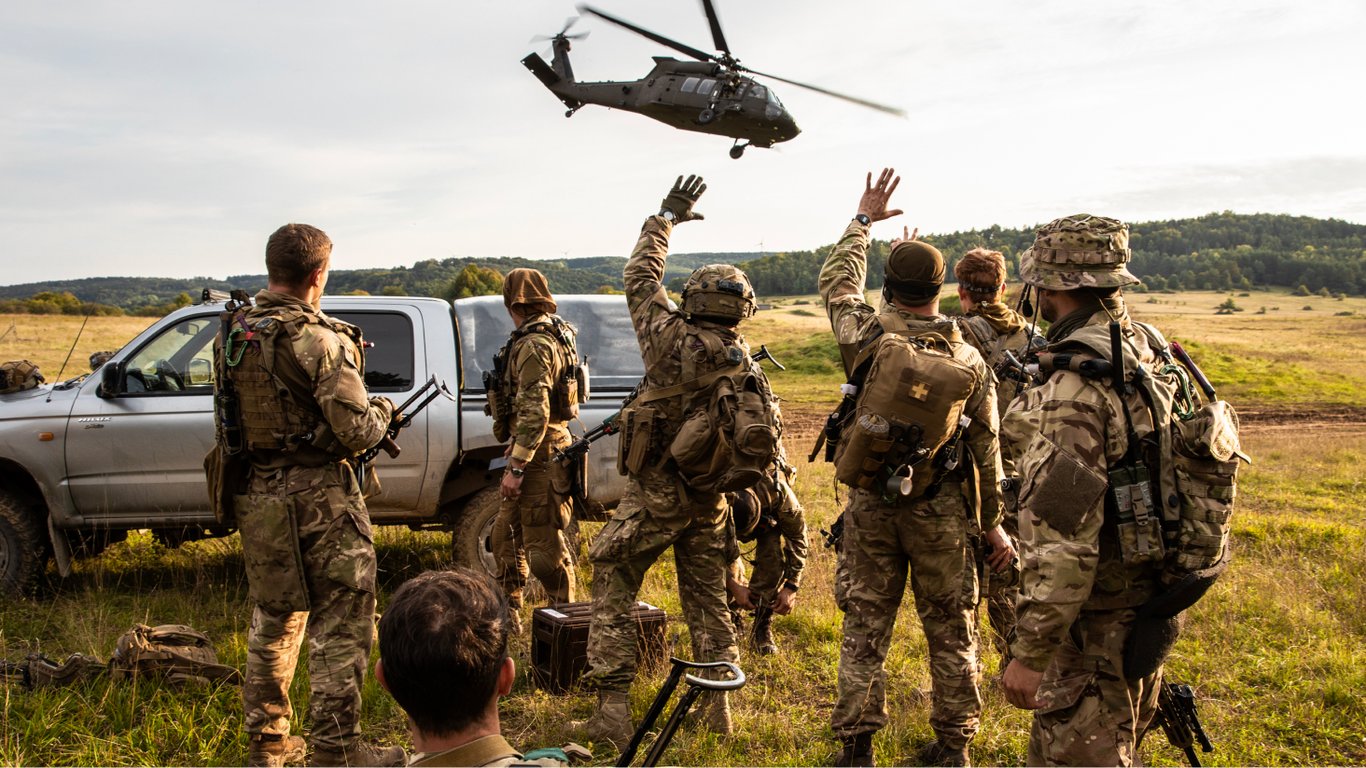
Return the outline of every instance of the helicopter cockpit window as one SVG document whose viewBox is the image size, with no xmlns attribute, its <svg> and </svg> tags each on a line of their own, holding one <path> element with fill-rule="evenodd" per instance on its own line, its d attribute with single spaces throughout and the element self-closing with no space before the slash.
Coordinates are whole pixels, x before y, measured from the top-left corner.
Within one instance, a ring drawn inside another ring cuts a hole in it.
<svg viewBox="0 0 1366 768">
<path fill-rule="evenodd" d="M 697 93 L 701 95 L 709 95 L 714 88 L 716 81 L 711 79 L 701 81 L 697 89 Z"/>
<path fill-rule="evenodd" d="M 693 93 L 697 88 L 700 78 L 696 77 L 687 77 L 684 81 L 680 89 L 682 93 Z"/>
<path fill-rule="evenodd" d="M 768 98 L 768 91 L 764 86 L 755 84 L 749 89 L 748 94 L 750 97 L 761 101 Z"/>
<path fill-rule="evenodd" d="M 770 103 L 782 107 L 781 103 L 778 98 L 774 92 L 770 90 L 768 93 L 768 99 Z"/>
</svg>

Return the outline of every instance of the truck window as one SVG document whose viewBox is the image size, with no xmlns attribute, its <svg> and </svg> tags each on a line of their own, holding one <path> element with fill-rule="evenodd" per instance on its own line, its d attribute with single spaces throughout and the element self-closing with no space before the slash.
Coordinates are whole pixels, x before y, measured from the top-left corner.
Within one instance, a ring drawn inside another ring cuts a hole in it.
<svg viewBox="0 0 1366 768">
<path fill-rule="evenodd" d="M 207 315 L 182 320 L 171 326 L 142 346 L 127 362 L 125 378 L 125 391 L 129 393 L 170 393 L 211 394 L 213 383 L 213 353 L 212 346 L 218 327 L 217 316 Z"/>
<path fill-rule="evenodd" d="M 414 381 L 414 333 L 411 320 L 405 314 L 393 312 L 346 311 L 328 313 L 333 317 L 358 326 L 362 329 L 363 340 L 374 345 L 365 350 L 366 368 L 364 378 L 368 389 L 373 392 L 401 392 L 411 389 Z"/>
</svg>

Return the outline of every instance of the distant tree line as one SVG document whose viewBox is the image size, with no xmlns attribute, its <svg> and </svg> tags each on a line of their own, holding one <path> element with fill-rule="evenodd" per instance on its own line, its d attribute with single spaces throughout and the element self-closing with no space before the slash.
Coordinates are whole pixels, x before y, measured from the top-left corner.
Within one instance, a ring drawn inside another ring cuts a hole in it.
<svg viewBox="0 0 1366 768">
<path fill-rule="evenodd" d="M 1266 214 L 1244 215 L 1225 212 L 1189 219 L 1137 223 L 1131 228 L 1132 269 L 1148 290 L 1230 290 L 1272 286 L 1357 295 L 1366 294 L 1366 226 L 1338 220 Z M 339 294 L 422 295 L 449 299 L 500 292 L 502 276 L 515 267 L 533 267 L 545 273 L 552 291 L 562 293 L 620 293 L 625 257 L 603 257 L 538 260 L 505 257 L 429 259 L 404 267 L 333 271 L 327 290 Z M 0 312 L 85 313 L 88 307 L 102 313 L 161 314 L 197 296 L 203 288 L 258 290 L 266 285 L 265 275 L 238 275 L 225 279 L 95 278 L 0 287 Z M 834 246 L 825 245 L 813 250 L 763 254 L 750 252 L 677 254 L 669 258 L 664 282 L 675 293 L 695 266 L 718 262 L 738 264 L 747 271 L 759 296 L 815 294 L 820 266 Z M 994 225 L 989 228 L 923 236 L 946 254 L 949 272 L 964 252 L 981 245 L 1004 253 L 1012 276 L 1018 275 L 1019 254 L 1033 243 L 1035 227 L 1010 229 Z M 889 241 L 874 240 L 870 249 L 868 287 L 878 289 Z"/>
</svg>

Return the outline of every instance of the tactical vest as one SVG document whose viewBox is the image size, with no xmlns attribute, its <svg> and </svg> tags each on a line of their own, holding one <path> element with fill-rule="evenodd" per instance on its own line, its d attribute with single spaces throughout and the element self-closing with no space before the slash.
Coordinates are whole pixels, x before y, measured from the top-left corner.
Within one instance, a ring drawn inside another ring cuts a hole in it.
<svg viewBox="0 0 1366 768">
<path fill-rule="evenodd" d="M 10 394 L 35 388 L 46 381 L 37 365 L 27 360 L 0 362 L 0 394 Z"/>
<path fill-rule="evenodd" d="M 292 341 L 306 324 L 322 325 L 350 340 L 357 357 L 357 369 L 364 371 L 364 356 L 359 327 L 293 307 L 251 308 L 232 317 L 233 332 L 228 343 L 219 342 L 225 362 L 225 374 L 236 388 L 244 447 L 250 453 L 276 451 L 291 452 L 315 448 L 318 459 L 345 458 L 351 454 L 331 433 L 316 402 L 311 386 L 311 379 L 295 356 Z"/>
<path fill-rule="evenodd" d="M 1027 351 L 1029 335 L 1026 328 L 1011 334 L 1000 334 L 987 318 L 977 315 L 970 315 L 959 319 L 959 325 L 967 342 L 978 349 L 985 361 L 997 374 L 997 404 L 998 416 L 1004 416 L 1009 405 L 1020 392 L 1023 384 L 1019 379 L 1006 374 L 1003 368 L 1006 364 L 1006 351 L 1012 352 L 1021 360 Z"/>
<path fill-rule="evenodd" d="M 716 331 L 689 325 L 680 345 L 680 383 L 643 390 L 622 412 L 618 467 L 622 474 L 635 474 L 650 466 L 662 467 L 670 460 L 688 487 L 708 493 L 723 493 L 753 486 L 778 457 L 782 426 L 775 396 L 760 365 L 751 359 L 742 339 L 728 340 Z"/>
<path fill-rule="evenodd" d="M 589 395 L 589 380 L 586 366 L 580 364 L 577 353 L 575 328 L 557 315 L 550 315 L 550 320 L 524 324 L 513 330 L 508 341 L 495 355 L 493 374 L 486 382 L 486 414 L 493 418 L 494 437 L 502 443 L 512 436 L 516 416 L 515 399 L 517 390 L 516 373 L 510 363 L 514 349 L 520 340 L 532 333 L 541 334 L 554 341 L 555 354 L 552 373 L 553 383 L 550 394 L 550 420 L 561 423 L 578 417 L 578 405 L 587 402 Z"/>
<path fill-rule="evenodd" d="M 883 331 L 864 346 L 854 358 L 851 385 L 858 387 L 853 407 L 840 427 L 834 458 L 837 479 L 850 486 L 883 493 L 885 499 L 912 499 L 924 496 L 950 466 L 941 453 L 951 442 L 955 447 L 966 425 L 965 404 L 978 387 L 978 373 L 972 366 L 954 356 L 954 348 L 964 342 L 956 324 L 950 324 L 947 334 L 939 329 L 912 329 L 900 315 L 883 311 L 875 317 Z"/>
</svg>

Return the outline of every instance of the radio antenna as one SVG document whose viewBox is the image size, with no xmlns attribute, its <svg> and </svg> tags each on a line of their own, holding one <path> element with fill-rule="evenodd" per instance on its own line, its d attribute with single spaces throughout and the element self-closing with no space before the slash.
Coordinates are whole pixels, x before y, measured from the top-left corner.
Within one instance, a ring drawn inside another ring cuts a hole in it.
<svg viewBox="0 0 1366 768">
<path fill-rule="evenodd" d="M 84 316 L 83 321 L 63 363 L 55 380 L 60 383 L 62 374 L 71 357 L 77 345 L 90 316 L 89 311 Z"/>
</svg>

